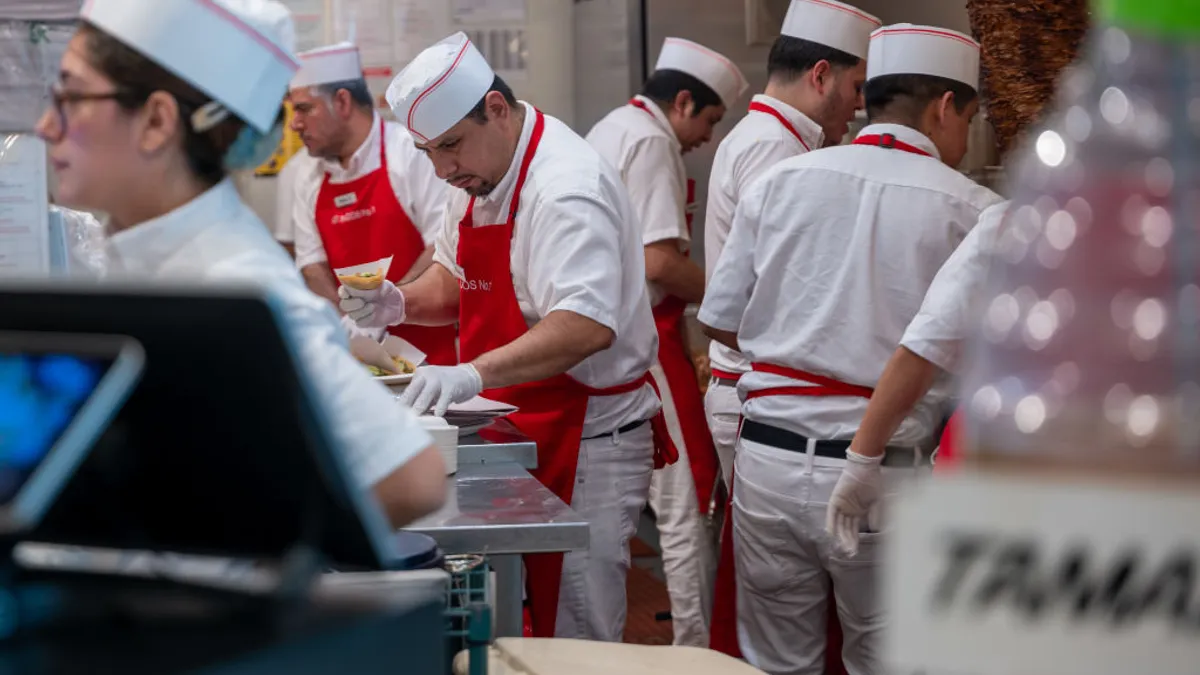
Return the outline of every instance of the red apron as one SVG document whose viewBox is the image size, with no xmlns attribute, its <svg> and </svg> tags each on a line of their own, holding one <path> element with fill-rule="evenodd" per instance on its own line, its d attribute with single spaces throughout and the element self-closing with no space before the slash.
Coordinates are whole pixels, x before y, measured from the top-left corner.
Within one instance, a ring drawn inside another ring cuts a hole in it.
<svg viewBox="0 0 1200 675">
<path fill-rule="evenodd" d="M 770 115 L 776 118 L 784 128 L 790 132 L 804 148 L 806 152 L 812 150 L 803 139 L 799 133 L 786 117 L 776 109 L 764 103 L 758 102 L 752 102 L 749 106 L 749 112 L 757 112 Z"/>
<path fill-rule="evenodd" d="M 962 411 L 958 410 L 952 415 L 943 431 L 936 456 L 935 472 L 942 472 L 953 469 L 959 464 L 960 454 L 962 415 Z"/>
<path fill-rule="evenodd" d="M 685 313 L 687 302 L 673 296 L 667 296 L 653 310 L 659 341 L 657 357 L 666 379 L 666 385 L 669 390 L 693 477 L 699 510 L 702 515 L 708 515 L 713 490 L 719 471 L 719 463 L 708 425 L 696 370 L 687 348 Z M 688 178 L 685 212 L 687 227 L 691 232 L 695 203 L 695 181 Z M 641 100 L 634 98 L 628 103 L 655 117 Z"/>
<path fill-rule="evenodd" d="M 734 657 L 741 657 L 737 634 L 736 599 L 736 575 L 732 536 L 732 486 L 724 524 L 722 530 L 711 629 L 710 647 Z M 752 367 L 755 371 L 772 373 L 809 383 L 814 386 L 769 388 L 747 394 L 747 400 L 776 395 L 821 396 L 853 396 L 869 398 L 873 392 L 870 388 L 842 383 L 832 379 L 768 364 L 755 363 Z M 826 657 L 827 673 L 845 673 L 840 656 L 841 632 L 831 592 L 830 603 L 829 632 Z M 897 140 L 889 134 L 863 136 L 853 142 L 857 145 L 871 145 L 900 150 L 930 157 L 928 152 Z M 774 115 L 799 139 L 799 135 L 779 112 L 760 103 L 752 103 L 750 110 Z"/>
<path fill-rule="evenodd" d="M 398 201 L 389 179 L 384 127 L 381 120 L 380 139 L 381 167 L 348 183 L 333 184 L 326 173 L 316 201 L 315 221 L 332 270 L 368 263 L 393 256 L 387 279 L 395 284 L 404 277 L 426 249 L 423 237 Z M 403 325 L 390 327 L 388 332 L 408 341 L 426 354 L 428 363 L 435 365 L 453 365 L 458 363 L 455 325 L 433 327 Z"/>
<path fill-rule="evenodd" d="M 473 227 L 473 197 L 459 226 L 457 261 L 470 283 L 460 284 L 459 310 L 462 359 L 466 363 L 518 339 L 529 330 L 516 298 L 511 271 L 511 244 L 520 197 L 530 165 L 540 143 L 544 129 L 544 116 L 537 110 L 533 133 L 518 172 L 507 221 L 503 224 Z M 567 504 L 571 504 L 579 450 L 589 398 L 634 392 L 651 381 L 648 373 L 629 383 L 605 389 L 591 388 L 564 374 L 540 381 L 483 391 L 482 396 L 520 407 L 507 419 L 537 445 L 538 468 L 531 473 Z M 527 589 L 535 637 L 554 637 L 563 558 L 563 554 L 524 555 Z M 661 411 L 651 421 L 655 439 L 655 464 L 674 462 L 677 458 Z"/>
</svg>

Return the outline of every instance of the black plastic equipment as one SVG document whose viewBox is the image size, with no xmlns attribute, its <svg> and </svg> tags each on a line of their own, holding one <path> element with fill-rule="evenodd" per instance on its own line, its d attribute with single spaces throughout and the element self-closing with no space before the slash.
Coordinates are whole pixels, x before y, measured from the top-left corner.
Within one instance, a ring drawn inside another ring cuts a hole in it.
<svg viewBox="0 0 1200 675">
<path fill-rule="evenodd" d="M 342 569 L 394 569 L 392 533 L 377 505 L 351 479 L 304 379 L 298 374 L 291 339 L 281 331 L 280 310 L 258 291 L 164 290 L 52 284 L 0 287 L 0 330 L 128 335 L 145 348 L 145 369 L 137 389 L 29 539 L 45 542 L 278 560 L 300 548 Z"/>
</svg>

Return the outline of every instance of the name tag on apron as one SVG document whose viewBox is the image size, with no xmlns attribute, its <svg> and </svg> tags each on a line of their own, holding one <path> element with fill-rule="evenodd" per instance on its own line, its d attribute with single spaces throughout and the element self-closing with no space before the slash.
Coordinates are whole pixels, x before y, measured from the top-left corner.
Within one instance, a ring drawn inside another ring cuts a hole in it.
<svg viewBox="0 0 1200 675">
<path fill-rule="evenodd" d="M 338 208 L 343 208 L 357 203 L 357 197 L 355 193 L 351 192 L 336 196 L 334 199 L 334 205 Z"/>
</svg>

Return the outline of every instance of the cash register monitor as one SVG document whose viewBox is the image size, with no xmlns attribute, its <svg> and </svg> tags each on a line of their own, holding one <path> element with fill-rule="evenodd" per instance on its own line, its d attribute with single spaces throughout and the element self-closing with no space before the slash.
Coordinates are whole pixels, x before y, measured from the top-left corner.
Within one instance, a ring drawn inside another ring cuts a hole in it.
<svg viewBox="0 0 1200 675">
<path fill-rule="evenodd" d="M 0 535 L 17 536 L 34 528 L 97 440 L 102 435 L 135 386 L 143 369 L 144 355 L 140 345 L 128 338 L 115 336 L 50 334 L 23 332 L 0 332 Z"/>
<path fill-rule="evenodd" d="M 134 393 L 31 535 L 32 541 L 276 561 L 305 547 L 341 569 L 381 569 L 393 565 L 393 531 L 371 494 L 354 481 L 309 383 L 281 304 L 261 290 L 158 283 L 154 287 L 40 282 L 0 285 L 0 331 L 21 328 L 39 331 L 120 334 L 135 338 L 145 351 L 145 370 Z"/>
</svg>

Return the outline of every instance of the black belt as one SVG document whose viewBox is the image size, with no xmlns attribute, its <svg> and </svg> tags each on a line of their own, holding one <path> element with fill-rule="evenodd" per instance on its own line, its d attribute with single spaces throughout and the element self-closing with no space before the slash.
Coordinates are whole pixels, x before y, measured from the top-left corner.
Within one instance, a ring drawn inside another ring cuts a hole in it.
<svg viewBox="0 0 1200 675">
<path fill-rule="evenodd" d="M 615 434 L 620 435 L 632 432 L 648 422 L 648 420 L 641 420 L 629 423 L 619 428 L 614 432 L 609 432 L 581 439 L 585 441 L 608 437 Z"/>
<path fill-rule="evenodd" d="M 780 428 L 746 419 L 742 419 L 741 438 L 753 442 L 779 449 L 801 453 L 807 453 L 809 439 L 802 435 Z M 885 452 L 883 465 L 891 467 L 913 467 L 915 459 L 919 458 L 920 463 L 929 464 L 929 453 L 922 453 L 919 449 L 894 447 L 889 446 Z M 815 445 L 815 454 L 821 457 L 845 460 L 847 449 L 852 445 L 850 441 L 840 440 L 816 440 Z"/>
<path fill-rule="evenodd" d="M 717 377 L 713 375 L 711 383 L 716 386 L 722 386 L 736 388 L 738 383 L 738 380 Z"/>
</svg>

